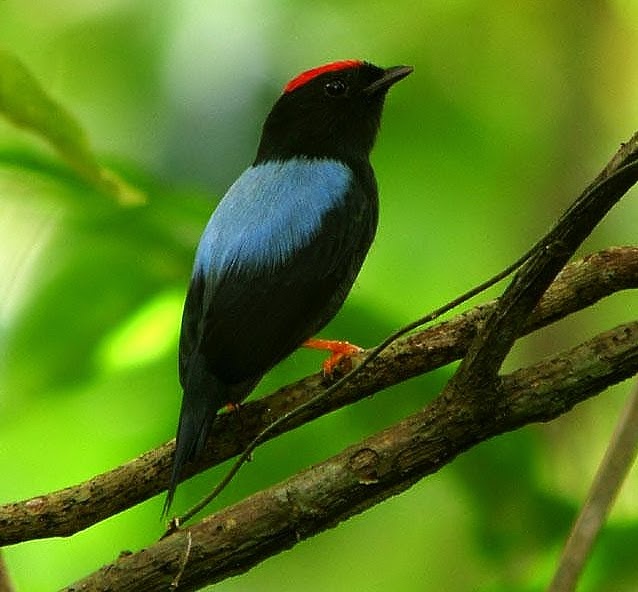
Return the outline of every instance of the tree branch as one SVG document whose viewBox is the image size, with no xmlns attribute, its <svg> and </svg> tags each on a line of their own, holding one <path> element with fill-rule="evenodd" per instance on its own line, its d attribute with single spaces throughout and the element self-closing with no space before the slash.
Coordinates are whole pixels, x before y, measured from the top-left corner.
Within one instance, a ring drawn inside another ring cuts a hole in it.
<svg viewBox="0 0 638 592">
<path fill-rule="evenodd" d="M 462 452 L 484 440 L 535 421 L 548 421 L 566 412 L 575 405 L 638 371 L 638 324 L 637 320 L 601 334 L 575 348 L 503 377 L 499 386 L 494 413 L 486 417 L 480 401 L 469 392 L 457 397 L 439 397 L 423 410 L 269 489 L 261 491 L 187 529 L 177 531 L 146 550 L 122 557 L 66 589 L 70 592 L 93 592 L 111 590 L 144 592 L 167 588 L 179 572 L 179 590 L 188 591 L 243 572 L 259 562 L 364 510 L 406 489 L 421 478 L 438 470 Z"/>
<path fill-rule="evenodd" d="M 528 252 L 514 264 L 496 276 L 501 279 L 518 269 L 516 275 L 472 342 L 458 369 L 446 386 L 441 396 L 448 397 L 469 391 L 483 402 L 484 414 L 490 414 L 497 394 L 498 372 L 504 359 L 511 349 L 527 319 L 551 283 L 587 236 L 638 179 L 638 131 L 630 141 L 622 146 L 592 184 L 586 189 L 545 236 Z M 364 358 L 361 365 L 330 388 L 293 412 L 275 421 L 250 443 L 223 480 L 210 494 L 179 518 L 172 521 L 172 529 L 205 508 L 229 483 L 244 463 L 248 460 L 254 449 L 290 419 L 332 395 L 342 387 L 343 383 L 350 382 L 389 345 L 409 330 L 422 326 L 425 321 L 439 316 L 435 313 L 408 325 L 388 338 Z M 467 294 L 479 294 L 485 287 L 493 285 L 494 280 L 490 280 Z M 463 296 L 457 302 L 464 302 L 467 298 Z M 442 310 L 451 310 L 451 306 L 445 306 Z"/>
<path fill-rule="evenodd" d="M 83 483 L 24 501 L 0 506 L 0 546 L 38 538 L 70 535 L 149 498 L 166 489 L 174 446 L 173 440 L 111 471 L 99 475 Z M 288 431 L 313 419 L 373 394 L 387 387 L 442 366 L 462 357 L 480 325 L 495 307 L 495 301 L 475 308 L 448 321 L 408 336 L 393 344 L 351 383 L 307 413 L 300 415 L 281 432 Z M 589 256 L 568 266 L 560 273 L 521 332 L 528 333 L 586 307 L 616 291 L 638 287 L 638 247 L 615 247 Z M 242 433 L 238 435 L 236 423 L 232 417 L 222 415 L 215 424 L 207 449 L 199 462 L 188 467 L 187 477 L 240 453 L 245 442 L 250 440 L 273 420 L 309 400 L 325 388 L 320 375 L 313 375 L 279 390 L 271 395 L 247 404 L 242 411 Z"/>
<path fill-rule="evenodd" d="M 638 178 L 638 134 L 634 135 L 535 248 L 500 299 L 461 315 L 452 320 L 394 342 L 330 396 L 314 398 L 325 389 L 320 376 L 312 376 L 247 406 L 240 435 L 234 422 L 223 416 L 216 422 L 204 460 L 188 468 L 191 474 L 240 452 L 242 445 L 275 419 L 309 401 L 302 411 L 268 434 L 272 437 L 339 407 L 463 356 L 461 365 L 440 396 L 425 409 L 351 447 L 341 453 L 184 530 L 177 530 L 146 550 L 123 557 L 67 590 L 156 590 L 170 585 L 188 591 L 246 570 L 262 560 L 405 489 L 424 476 L 438 470 L 462 452 L 484 440 L 535 421 L 547 421 L 638 371 L 638 321 L 622 325 L 566 352 L 506 376 L 497 376 L 502 362 L 517 337 L 587 305 L 622 285 L 636 286 L 636 248 L 611 249 L 560 270 L 599 221 Z M 0 545 L 45 536 L 70 534 L 157 493 L 166 487 L 173 447 L 172 442 L 113 471 L 72 488 L 0 508 Z M 619 276 L 632 269 L 631 279 L 609 283 L 610 268 L 620 260 Z"/>
<path fill-rule="evenodd" d="M 472 390 L 483 402 L 486 413 L 490 412 L 490 392 L 497 396 L 497 391 L 494 387 L 498 379 L 498 372 L 504 359 L 511 349 L 527 319 L 555 278 L 580 245 L 607 213 L 636 181 L 638 174 L 638 131 L 630 141 L 624 144 L 590 186 L 581 194 L 544 238 L 538 243 L 538 247 L 516 274 L 472 343 L 459 368 L 446 387 L 444 396 Z"/>
</svg>

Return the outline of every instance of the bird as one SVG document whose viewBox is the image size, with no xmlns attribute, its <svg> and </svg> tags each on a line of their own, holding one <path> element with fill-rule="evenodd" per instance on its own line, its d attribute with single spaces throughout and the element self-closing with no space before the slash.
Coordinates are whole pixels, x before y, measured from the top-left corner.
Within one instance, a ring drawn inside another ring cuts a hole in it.
<svg viewBox="0 0 638 592">
<path fill-rule="evenodd" d="M 376 233 L 378 214 L 377 182 L 369 159 L 379 127 L 387 89 L 413 72 L 411 66 L 380 67 L 364 60 L 338 60 L 305 71 L 290 80 L 265 119 L 254 162 L 236 179 L 213 212 L 199 241 L 183 310 L 179 347 L 179 378 L 183 393 L 171 474 L 163 515 L 167 515 L 186 464 L 200 456 L 218 410 L 239 405 L 269 370 L 303 344 L 333 352 L 323 369 L 331 370 L 334 361 L 356 349 L 348 343 L 312 339 L 337 313 L 354 283 Z"/>
</svg>

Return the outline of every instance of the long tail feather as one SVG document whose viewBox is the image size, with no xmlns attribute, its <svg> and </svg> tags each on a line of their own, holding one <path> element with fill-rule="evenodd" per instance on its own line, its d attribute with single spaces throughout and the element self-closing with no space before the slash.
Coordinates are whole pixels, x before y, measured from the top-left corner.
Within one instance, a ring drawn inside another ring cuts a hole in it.
<svg viewBox="0 0 638 592">
<path fill-rule="evenodd" d="M 229 388 L 207 370 L 204 358 L 201 353 L 195 352 L 189 361 L 188 373 L 185 382 L 176 440 L 176 444 L 171 477 L 163 510 L 162 515 L 167 516 L 173 500 L 176 488 L 182 476 L 185 465 L 199 455 L 204 447 L 214 418 L 223 401 L 227 400 L 225 393 Z"/>
</svg>

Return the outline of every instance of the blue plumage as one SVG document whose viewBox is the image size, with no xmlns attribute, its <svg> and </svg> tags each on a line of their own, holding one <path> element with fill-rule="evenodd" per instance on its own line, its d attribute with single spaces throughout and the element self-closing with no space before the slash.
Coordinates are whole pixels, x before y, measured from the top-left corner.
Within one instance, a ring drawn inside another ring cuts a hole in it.
<svg viewBox="0 0 638 592">
<path fill-rule="evenodd" d="M 283 161 L 269 161 L 248 168 L 229 189 L 207 224 L 197 249 L 193 274 L 201 274 L 214 285 L 217 276 L 238 267 L 249 268 L 273 268 L 280 265 L 296 251 L 304 247 L 319 230 L 323 216 L 330 210 L 342 203 L 352 179 L 352 172 L 345 164 L 329 159 L 295 158 Z"/>
<path fill-rule="evenodd" d="M 168 510 L 185 465 L 200 454 L 217 411 L 226 404 L 242 402 L 266 372 L 320 330 L 337 312 L 351 288 L 376 232 L 378 210 L 376 181 L 368 159 L 378 128 L 385 94 L 390 85 L 410 73 L 411 67 L 382 68 L 352 60 L 330 64 L 304 73 L 290 82 L 266 119 L 255 162 L 232 184 L 206 226 L 197 250 L 191 281 L 184 306 L 179 349 L 179 372 L 183 393 L 172 474 L 164 511 Z"/>
</svg>

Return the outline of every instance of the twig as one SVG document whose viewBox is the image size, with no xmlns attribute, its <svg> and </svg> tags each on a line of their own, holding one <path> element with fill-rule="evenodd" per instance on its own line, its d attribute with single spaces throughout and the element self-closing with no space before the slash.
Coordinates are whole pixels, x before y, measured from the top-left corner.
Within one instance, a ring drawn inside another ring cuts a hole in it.
<svg viewBox="0 0 638 592">
<path fill-rule="evenodd" d="M 15 592 L 15 589 L 11 581 L 6 563 L 1 548 L 0 551 L 0 592 Z"/>
<path fill-rule="evenodd" d="M 170 588 L 176 590 L 179 586 L 181 577 L 182 577 L 189 559 L 192 547 L 192 534 L 188 531 L 186 539 L 186 547 L 183 553 L 183 558 L 180 564 L 179 571 L 170 584 Z"/>
<path fill-rule="evenodd" d="M 634 382 L 633 387 L 602 461 L 592 484 L 586 501 L 570 532 L 553 579 L 547 592 L 572 592 L 576 587 L 579 578 L 593 546 L 617 495 L 638 453 L 638 382 Z"/>
</svg>

